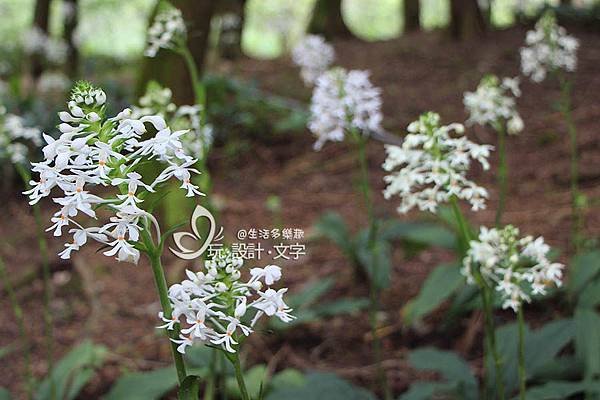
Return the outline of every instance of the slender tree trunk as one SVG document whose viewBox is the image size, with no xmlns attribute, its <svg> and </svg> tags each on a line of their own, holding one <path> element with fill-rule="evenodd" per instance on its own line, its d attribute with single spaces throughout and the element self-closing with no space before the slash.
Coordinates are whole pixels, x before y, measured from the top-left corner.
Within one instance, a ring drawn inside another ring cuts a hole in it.
<svg viewBox="0 0 600 400">
<path fill-rule="evenodd" d="M 161 49 L 156 57 L 144 59 L 138 87 L 138 95 L 144 92 L 146 83 L 150 80 L 157 80 L 161 85 L 171 88 L 175 102 L 179 104 L 192 104 L 194 100 L 194 90 L 185 64 L 182 57 L 169 50 Z M 211 21 L 215 8 L 215 0 L 172 0 L 171 4 L 181 10 L 187 26 L 188 47 L 199 69 L 198 73 L 202 74 L 205 62 L 205 58 L 209 44 L 208 40 L 210 32 Z M 149 24 L 151 25 L 160 5 L 160 1 L 150 18 Z"/>
<path fill-rule="evenodd" d="M 78 24 L 79 0 L 64 0 L 63 6 L 65 7 L 64 24 L 64 38 L 68 46 L 68 60 L 66 64 L 67 73 L 70 78 L 75 78 L 79 76 L 80 58 L 79 50 L 75 40 L 74 34 Z"/>
<path fill-rule="evenodd" d="M 223 58 L 233 60 L 239 58 L 242 54 L 242 49 L 241 45 L 243 29 L 245 21 L 245 16 L 246 0 L 231 0 L 218 3 L 218 12 L 221 17 L 221 24 L 218 45 L 219 55 Z"/>
<path fill-rule="evenodd" d="M 420 30 L 420 0 L 404 0 L 404 32 L 412 32 Z"/>
<path fill-rule="evenodd" d="M 450 33 L 453 38 L 459 40 L 471 38 L 479 36 L 485 33 L 486 27 L 484 17 L 478 4 L 477 0 L 451 0 L 451 14 Z"/>
<path fill-rule="evenodd" d="M 50 8 L 50 0 L 36 0 L 35 4 L 32 28 L 36 28 L 46 35 L 48 35 L 49 18 Z M 37 80 L 43 71 L 43 62 L 41 54 L 34 53 L 31 58 L 31 71 L 33 79 Z"/>
<path fill-rule="evenodd" d="M 309 27 L 309 32 L 311 33 L 324 35 L 328 39 L 338 38 L 340 37 L 344 38 L 351 37 L 352 34 L 344 22 L 341 10 L 341 6 L 342 0 L 317 0 Z"/>
</svg>

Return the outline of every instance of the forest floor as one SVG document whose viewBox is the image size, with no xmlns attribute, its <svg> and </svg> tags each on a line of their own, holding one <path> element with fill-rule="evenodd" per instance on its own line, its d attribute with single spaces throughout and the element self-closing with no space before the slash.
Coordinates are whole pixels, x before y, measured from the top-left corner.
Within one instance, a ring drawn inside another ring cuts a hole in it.
<svg viewBox="0 0 600 400">
<path fill-rule="evenodd" d="M 284 226 L 304 229 L 309 237 L 314 223 L 327 209 L 340 213 L 354 231 L 367 224 L 362 200 L 356 193 L 357 160 L 349 146 L 330 142 L 319 152 L 313 151 L 313 139 L 307 131 L 304 135 L 287 136 L 274 144 L 253 143 L 253 148 L 232 162 L 216 149 L 210 159 L 215 195 L 221 207 L 219 223 L 225 227 L 226 236 L 233 241 L 238 229 L 272 227 L 275 217 L 265 206 L 268 196 L 278 195 L 283 205 L 280 219 Z M 80 398 L 92 399 L 104 394 L 123 371 L 155 368 L 169 364 L 169 346 L 156 328 L 158 304 L 149 267 L 145 259 L 137 266 L 127 264 L 118 265 L 89 247 L 67 264 L 61 264 L 53 277 L 55 296 L 52 304 L 57 356 L 87 337 L 110 348 L 110 357 Z M 437 33 L 418 33 L 387 42 L 336 41 L 339 66 L 371 70 L 373 83 L 382 88 L 386 130 L 402 136 L 407 125 L 424 111 L 436 110 L 446 123 L 466 120 L 461 93 L 475 88 L 483 74 L 491 72 L 503 76 L 519 75 L 518 49 L 526 31 L 517 28 L 493 33 L 473 41 L 453 43 Z M 555 103 L 559 96 L 559 88 L 549 82 L 537 85 L 523 79 L 523 95 L 517 103 L 527 129 L 520 135 L 509 139 L 510 194 L 504 220 L 520 227 L 523 233 L 544 236 L 549 244 L 563 250 L 558 258 L 567 264 L 569 255 L 570 209 L 568 135 Z M 440 250 L 429 250 L 407 260 L 399 247 L 394 253 L 392 286 L 383 293 L 381 320 L 385 369 L 395 395 L 401 393 L 419 376 L 406 361 L 407 350 L 429 344 L 460 351 L 477 371 L 481 369 L 480 345 L 466 336 L 479 333 L 479 320 L 467 317 L 448 331 L 441 332 L 442 314 L 435 313 L 416 329 L 403 326 L 401 308 L 415 295 L 431 269 L 452 256 Z M 366 311 L 297 327 L 279 335 L 258 331 L 245 346 L 248 364 L 271 361 L 273 369 L 291 367 L 335 372 L 367 388 L 375 381 L 375 368 L 371 360 L 369 326 Z M 598 34 L 575 32 L 581 40 L 580 61 L 573 90 L 574 117 L 579 130 L 579 149 L 581 157 L 581 189 L 591 199 L 600 199 L 600 142 L 598 136 L 600 77 L 600 50 Z M 352 269 L 340 251 L 326 240 L 306 240 L 307 255 L 296 262 L 283 262 L 285 283 L 293 294 L 307 283 L 330 276 L 336 279 L 335 288 L 326 298 L 368 295 L 365 283 L 355 281 Z M 17 195 L 4 195 L 4 218 L 0 220 L 1 251 L 12 277 L 18 277 L 38 262 L 33 216 L 25 202 Z M 218 69 L 260 83 L 261 88 L 308 103 L 311 92 L 302 86 L 296 69 L 288 60 L 268 61 L 244 60 Z M 42 289 L 40 279 L 17 292 L 24 308 L 27 328 L 34 338 L 33 349 L 34 374 L 39 377 L 46 373 L 41 305 Z M 420 215 L 399 216 L 395 211 L 398 200 L 385 201 L 382 195 L 385 151 L 382 145 L 373 141 L 368 148 L 371 182 L 375 195 L 376 213 L 380 218 L 417 219 Z M 0 367 L 0 385 L 21 394 L 23 365 L 20 351 L 8 355 Z M 496 200 L 494 172 L 475 171 L 473 179 L 491 191 L 488 210 L 475 213 L 464 210 L 475 224 L 493 225 Z M 6 296 L 1 296 L 0 307 L 7 322 L 0 325 L 0 346 L 10 345 L 19 337 Z M 169 255 L 164 259 L 170 283 L 180 278 L 187 264 Z M 585 217 L 586 233 L 592 237 L 600 235 L 600 216 L 592 206 Z M 496 144 L 495 134 L 478 126 L 468 131 L 475 142 Z M 59 251 L 63 243 L 48 236 L 52 255 Z M 54 206 L 43 203 L 44 214 L 48 221 Z M 498 317 L 507 321 L 513 318 L 508 312 Z M 541 321 L 549 312 L 533 315 Z"/>
</svg>

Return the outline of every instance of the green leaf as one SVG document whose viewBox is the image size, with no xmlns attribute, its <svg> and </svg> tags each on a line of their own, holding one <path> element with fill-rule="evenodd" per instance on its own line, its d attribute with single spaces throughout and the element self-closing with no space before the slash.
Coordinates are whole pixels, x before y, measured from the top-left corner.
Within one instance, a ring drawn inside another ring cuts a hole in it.
<svg viewBox="0 0 600 400">
<path fill-rule="evenodd" d="M 428 276 L 423 284 L 419 293 L 416 297 L 408 302 L 403 309 L 404 320 L 406 324 L 410 324 L 423 317 L 438 307 L 454 293 L 464 282 L 464 278 L 460 273 L 460 265 L 456 263 L 451 264 L 443 264 L 436 267 Z"/>
<path fill-rule="evenodd" d="M 538 373 L 543 372 L 546 365 L 550 363 L 567 344 L 573 340 L 575 333 L 573 322 L 569 319 L 562 319 L 553 321 L 532 332 L 527 326 L 525 330 L 525 367 L 529 379 L 536 377 Z M 502 326 L 496 330 L 496 336 L 498 351 L 503 356 L 503 368 L 505 384 L 507 390 L 517 389 L 518 383 L 518 326 L 515 322 Z M 487 363 L 490 374 L 490 379 L 494 379 L 494 369 L 491 357 L 488 357 Z"/>
<path fill-rule="evenodd" d="M 589 309 L 577 309 L 574 318 L 576 330 L 575 340 L 576 356 L 583 362 L 584 368 L 584 377 L 588 379 L 600 377 L 600 315 L 593 310 Z"/>
<path fill-rule="evenodd" d="M 478 395 L 478 385 L 469 365 L 460 356 L 453 352 L 440 350 L 429 347 L 410 352 L 409 361 L 414 369 L 436 371 L 450 384 L 455 384 L 462 399 L 477 399 Z"/>
<path fill-rule="evenodd" d="M 147 372 L 136 372 L 123 375 L 112 387 L 109 393 L 105 396 L 104 400 L 157 400 L 161 398 L 176 387 L 178 381 L 175 368 L 173 366 L 165 368 L 159 369 Z"/>
<path fill-rule="evenodd" d="M 531 388 L 526 392 L 526 400 L 562 400 L 579 393 L 586 391 L 597 393 L 600 393 L 600 384 L 598 383 L 572 382 L 564 381 L 556 381 L 552 382 L 548 382 L 542 385 Z"/>
<path fill-rule="evenodd" d="M 356 245 L 356 249 L 361 266 L 363 267 L 369 278 L 377 289 L 382 290 L 389 287 L 391 280 L 392 261 L 391 246 L 389 242 L 382 240 L 378 238 L 369 244 L 368 230 L 362 230 L 357 236 Z"/>
<path fill-rule="evenodd" d="M 365 298 L 344 298 L 337 300 L 323 303 L 313 308 L 314 312 L 319 318 L 326 317 L 330 317 L 339 315 L 352 314 L 356 313 L 368 307 L 369 305 L 369 299 Z"/>
<path fill-rule="evenodd" d="M 306 381 L 304 385 L 297 387 L 293 387 L 274 389 L 266 398 L 266 400 L 321 400 L 325 399 L 330 400 L 377 400 L 373 394 L 366 390 L 353 385 L 347 381 L 331 373 L 320 373 L 314 372 L 306 375 Z"/>
<path fill-rule="evenodd" d="M 330 277 L 317 280 L 306 285 L 301 292 L 290 295 L 287 302 L 294 309 L 307 306 L 315 302 L 332 288 L 335 283 L 334 279 Z"/>
<path fill-rule="evenodd" d="M 0 388 L 0 400 L 11 400 L 12 397 L 10 392 L 6 389 L 4 388 Z"/>
<path fill-rule="evenodd" d="M 424 248 L 434 246 L 454 250 L 457 246 L 456 234 L 442 225 L 428 222 L 404 222 L 393 220 L 391 221 L 386 221 L 382 226 L 379 234 L 381 239 L 388 241 L 401 240 L 406 250 L 413 254 Z M 411 251 L 412 248 L 417 251 Z"/>
<path fill-rule="evenodd" d="M 432 399 L 434 395 L 439 394 L 443 394 L 455 391 L 456 387 L 452 384 L 435 382 L 418 382 L 411 385 L 408 391 L 401 395 L 397 400 L 428 400 Z"/>
<path fill-rule="evenodd" d="M 353 248 L 352 239 L 345 222 L 339 214 L 334 212 L 327 212 L 321 216 L 315 225 L 315 230 L 321 235 L 327 238 L 333 242 L 350 258 L 354 260 L 356 259 Z"/>
<path fill-rule="evenodd" d="M 180 385 L 178 391 L 178 400 L 198 400 L 199 396 L 200 386 L 200 377 L 192 375 L 188 375 L 183 381 Z"/>
<path fill-rule="evenodd" d="M 274 375 L 271 379 L 269 386 L 272 389 L 286 389 L 292 387 L 299 387 L 305 384 L 305 378 L 304 374 L 300 371 L 296 369 L 288 368 Z"/>
<path fill-rule="evenodd" d="M 258 398 L 261 391 L 262 386 L 268 384 L 268 373 L 266 365 L 261 364 L 255 366 L 244 372 L 244 379 L 248 393 L 252 399 Z M 241 393 L 235 377 L 229 377 L 226 381 L 227 392 L 228 392 L 230 396 L 241 399 Z"/>
<path fill-rule="evenodd" d="M 580 292 L 579 299 L 577 304 L 577 308 L 585 308 L 592 309 L 600 304 L 600 279 L 596 279 L 585 286 L 585 288 Z"/>
<path fill-rule="evenodd" d="M 73 349 L 57 363 L 52 372 L 40 385 L 35 395 L 35 400 L 45 400 L 53 398 L 69 400 L 73 400 L 93 376 L 96 370 L 103 362 L 107 352 L 106 347 L 93 344 L 91 341 L 84 341 Z"/>
<path fill-rule="evenodd" d="M 600 275 L 600 250 L 595 250 L 576 255 L 572 262 L 569 271 L 569 277 L 567 289 L 571 296 L 577 297 L 592 280 Z"/>
</svg>

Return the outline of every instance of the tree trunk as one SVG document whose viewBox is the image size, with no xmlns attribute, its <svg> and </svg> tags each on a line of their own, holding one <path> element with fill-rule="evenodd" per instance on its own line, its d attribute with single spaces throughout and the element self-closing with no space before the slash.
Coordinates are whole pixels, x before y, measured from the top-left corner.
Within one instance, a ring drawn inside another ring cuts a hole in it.
<svg viewBox="0 0 600 400">
<path fill-rule="evenodd" d="M 420 30 L 420 0 L 404 0 L 404 32 L 412 32 Z"/>
<path fill-rule="evenodd" d="M 161 49 L 156 57 L 144 59 L 138 87 L 138 95 L 144 92 L 146 83 L 150 80 L 156 80 L 162 85 L 172 89 L 174 101 L 179 104 L 194 104 L 194 91 L 188 70 L 181 56 L 169 50 Z M 211 21 L 215 8 L 215 0 L 172 0 L 171 4 L 180 9 L 187 25 L 187 44 L 201 75 L 204 68 L 205 57 L 207 52 Z M 160 5 L 160 1 L 150 18 L 149 25 L 152 23 Z"/>
<path fill-rule="evenodd" d="M 79 77 L 80 57 L 79 50 L 75 40 L 74 34 L 78 24 L 78 20 L 79 4 L 78 0 L 64 0 L 63 6 L 65 7 L 64 24 L 64 38 L 68 46 L 68 57 L 66 65 L 66 71 L 68 76 L 73 79 Z"/>
<path fill-rule="evenodd" d="M 317 0 L 313 12 L 312 18 L 309 27 L 309 33 L 320 34 L 330 40 L 334 38 L 344 38 L 351 37 L 352 34 L 344 22 L 341 10 L 341 4 L 342 0 Z"/>
<path fill-rule="evenodd" d="M 246 0 L 231 0 L 218 2 L 217 11 L 221 18 L 221 22 L 218 46 L 219 54 L 222 58 L 233 60 L 239 58 L 242 54 L 242 49 L 241 45 L 243 29 L 245 21 L 245 16 Z"/>
<path fill-rule="evenodd" d="M 50 7 L 50 0 L 36 0 L 32 27 L 38 29 L 47 36 L 48 34 L 49 19 Z M 43 65 L 42 54 L 34 53 L 31 58 L 31 68 L 32 78 L 36 81 L 42 73 L 44 68 Z"/>
<path fill-rule="evenodd" d="M 480 36 L 486 32 L 486 26 L 484 17 L 478 5 L 477 0 L 451 0 L 451 12 L 450 33 L 453 38 L 459 40 Z"/>
</svg>

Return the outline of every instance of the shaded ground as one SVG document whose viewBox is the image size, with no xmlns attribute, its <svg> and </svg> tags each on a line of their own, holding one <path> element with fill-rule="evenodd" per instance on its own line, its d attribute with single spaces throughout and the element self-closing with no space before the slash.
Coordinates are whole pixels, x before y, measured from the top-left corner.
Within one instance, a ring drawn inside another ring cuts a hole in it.
<svg viewBox="0 0 600 400">
<path fill-rule="evenodd" d="M 214 192 L 222 206 L 220 221 L 231 241 L 239 228 L 273 226 L 274 217 L 264 206 L 270 194 L 281 197 L 283 225 L 307 230 L 326 209 L 341 213 L 355 230 L 367 222 L 360 198 L 355 193 L 356 157 L 344 144 L 328 144 L 321 152 L 313 152 L 310 134 L 284 138 L 279 144 L 259 144 L 233 161 L 216 150 L 210 163 L 215 185 Z M 463 121 L 462 92 L 474 89 L 483 73 L 492 72 L 508 77 L 518 75 L 518 49 L 525 31 L 516 29 L 492 34 L 476 42 L 454 44 L 435 34 L 414 34 L 395 41 L 376 43 L 351 42 L 335 43 L 340 66 L 372 70 L 372 82 L 383 88 L 385 121 L 387 130 L 401 135 L 406 125 L 424 111 L 437 110 L 446 122 Z M 106 390 L 123 370 L 156 368 L 169 362 L 169 346 L 154 328 L 158 306 L 149 267 L 145 261 L 136 266 L 115 264 L 105 257 L 96 255 L 90 246 L 54 277 L 56 297 L 53 303 L 58 355 L 86 336 L 109 347 L 111 356 L 82 398 L 95 398 Z M 553 108 L 559 89 L 548 82 L 540 86 L 525 81 L 519 107 L 527 128 L 522 135 L 509 139 L 510 195 L 504 220 L 519 226 L 526 233 L 545 236 L 550 245 L 568 249 L 569 222 L 568 143 L 561 117 Z M 250 362 L 267 362 L 275 355 L 274 368 L 287 366 L 335 371 L 366 387 L 374 381 L 375 369 L 371 362 L 366 313 L 298 327 L 281 337 L 264 332 L 254 335 L 246 350 Z M 439 251 L 428 251 L 407 262 L 398 248 L 395 253 L 393 285 L 383 296 L 382 331 L 384 338 L 384 365 L 395 393 L 400 393 L 417 377 L 404 360 L 407 349 L 430 344 L 461 349 L 476 369 L 481 365 L 478 345 L 470 346 L 464 332 L 477 332 L 478 320 L 466 320 L 443 336 L 432 331 L 441 318 L 431 316 L 418 332 L 402 326 L 400 309 L 415 294 L 430 269 L 450 256 Z M 600 49 L 597 35 L 581 32 L 580 64 L 574 88 L 574 115 L 580 131 L 581 187 L 590 198 L 600 198 L 600 143 L 597 132 L 600 109 L 596 96 L 600 88 Z M 348 263 L 334 246 L 319 240 L 307 243 L 308 254 L 299 262 L 286 264 L 285 280 L 292 292 L 311 280 L 333 275 L 338 281 L 331 296 L 366 296 L 365 285 L 355 282 Z M 19 276 L 37 262 L 33 218 L 24 202 L 11 195 L 3 207 L 5 217 L 0 222 L 1 251 L 13 276 Z M 246 60 L 240 64 L 221 68 L 255 80 L 272 92 L 308 101 L 311 92 L 301 86 L 297 70 L 286 61 L 266 62 Z M 45 373 L 40 280 L 19 290 L 29 330 L 34 336 L 34 372 L 37 377 Z M 372 142 L 369 147 L 371 182 L 376 194 L 376 211 L 379 217 L 402 218 L 395 213 L 396 202 L 382 199 L 384 147 Z M 0 369 L 0 385 L 17 391 L 23 366 L 18 351 L 6 357 Z M 492 225 L 495 205 L 494 174 L 476 171 L 474 179 L 492 192 L 489 210 L 469 215 L 477 223 Z M 0 326 L 0 347 L 13 343 L 18 336 L 6 298 L 1 298 L 0 306 L 8 322 Z M 171 282 L 181 277 L 185 263 L 169 256 L 165 261 Z M 600 233 L 599 214 L 592 208 L 586 216 L 586 232 L 594 237 Z M 476 127 L 469 132 L 477 142 L 496 143 L 493 133 Z M 62 245 L 49 237 L 53 255 Z M 45 213 L 49 216 L 53 208 L 46 204 Z M 569 255 L 563 251 L 560 258 L 566 262 Z"/>
</svg>

